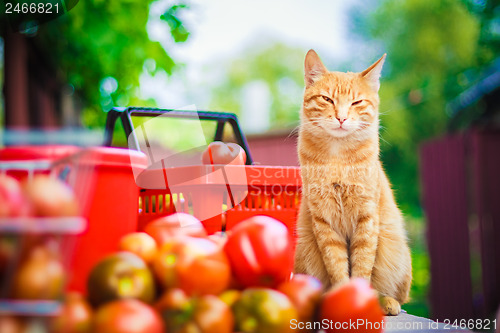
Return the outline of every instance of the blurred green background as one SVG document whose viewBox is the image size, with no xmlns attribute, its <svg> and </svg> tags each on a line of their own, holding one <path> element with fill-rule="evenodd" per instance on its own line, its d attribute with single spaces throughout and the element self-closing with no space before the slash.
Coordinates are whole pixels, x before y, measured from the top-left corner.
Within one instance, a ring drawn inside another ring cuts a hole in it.
<svg viewBox="0 0 500 333">
<path fill-rule="evenodd" d="M 330 70 L 359 71 L 367 67 L 384 53 L 388 54 L 381 85 L 381 134 L 382 160 L 395 190 L 397 201 L 407 217 L 414 264 L 413 301 L 404 307 L 412 314 L 428 316 L 429 257 L 426 253 L 424 215 L 421 207 L 418 150 L 420 142 L 446 132 L 450 118 L 447 105 L 462 92 L 477 82 L 500 53 L 500 1 L 486 0 L 405 0 L 333 1 L 328 4 L 320 1 L 255 1 L 250 4 L 242 1 L 145 1 L 90 0 L 79 2 L 70 12 L 48 23 L 28 29 L 22 34 L 36 44 L 44 58 L 67 89 L 79 114 L 82 127 L 103 128 L 106 112 L 113 106 L 150 106 L 168 108 L 206 109 L 235 112 L 242 118 L 244 131 L 251 133 L 293 130 L 297 126 L 303 88 L 303 60 L 308 49 L 314 47 Z M 267 112 L 259 117 L 263 123 L 254 122 L 248 103 L 256 103 Z M 3 39 L 9 32 L 7 14 L 1 14 Z M 167 123 L 166 131 L 181 136 L 183 130 Z M 0 106 L 0 124 L 6 125 L 3 96 Z M 5 47 L 2 41 L 0 48 L 3 65 Z"/>
</svg>

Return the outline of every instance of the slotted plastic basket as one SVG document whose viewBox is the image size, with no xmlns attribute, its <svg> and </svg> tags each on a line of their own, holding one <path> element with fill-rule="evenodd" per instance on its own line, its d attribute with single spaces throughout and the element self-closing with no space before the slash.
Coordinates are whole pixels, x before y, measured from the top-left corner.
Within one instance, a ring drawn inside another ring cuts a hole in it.
<svg viewBox="0 0 500 333">
<path fill-rule="evenodd" d="M 92 186 L 92 171 L 81 167 L 79 163 L 82 156 L 79 148 L 72 146 L 19 146 L 0 150 L 0 175 L 9 175 L 22 183 L 30 182 L 35 175 L 41 174 L 60 179 L 71 187 L 79 204 L 80 212 L 79 216 L 57 217 L 35 217 L 31 216 L 9 217 L 0 217 L 0 315 L 24 316 L 28 318 L 51 316 L 56 314 L 60 305 L 60 299 L 63 295 L 71 274 L 72 256 L 74 252 L 78 236 L 86 230 L 87 221 L 83 214 Z M 53 265 L 60 267 L 64 270 L 64 278 L 55 285 L 51 285 L 50 298 L 46 299 L 35 292 L 30 291 L 30 285 L 21 286 L 24 291 L 21 297 L 14 292 L 15 286 L 19 289 L 19 281 L 25 281 L 19 277 L 27 275 L 30 260 L 43 254 L 52 258 L 48 266 L 37 264 L 39 276 L 31 278 L 39 280 L 55 269 Z"/>
<path fill-rule="evenodd" d="M 291 232 L 295 235 L 295 226 L 300 200 L 301 181 L 299 168 L 288 166 L 271 166 L 253 165 L 250 151 L 235 114 L 203 111 L 185 111 L 139 108 L 121 108 L 111 110 L 108 114 L 105 137 L 107 145 L 111 145 L 116 120 L 121 120 L 130 148 L 143 151 L 147 155 L 150 150 L 150 146 L 142 144 L 135 134 L 132 121 L 132 117 L 150 117 L 163 116 L 216 121 L 217 125 L 213 141 L 222 141 L 225 124 L 231 126 L 235 140 L 245 151 L 247 155 L 246 165 L 202 165 L 201 160 L 197 165 L 177 166 L 169 167 L 168 158 L 161 162 L 148 155 L 149 166 L 136 177 L 136 183 L 140 189 L 138 217 L 138 229 L 142 231 L 148 223 L 157 218 L 178 212 L 189 213 L 200 219 L 209 233 L 228 230 L 238 223 L 252 216 L 265 215 L 275 218 L 285 223 Z"/>
</svg>

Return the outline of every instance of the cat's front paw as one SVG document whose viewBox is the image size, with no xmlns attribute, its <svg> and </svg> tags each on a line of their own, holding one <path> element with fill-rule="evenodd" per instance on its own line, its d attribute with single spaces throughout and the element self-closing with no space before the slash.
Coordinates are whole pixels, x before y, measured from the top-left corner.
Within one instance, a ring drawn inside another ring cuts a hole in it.
<svg viewBox="0 0 500 333">
<path fill-rule="evenodd" d="M 393 298 L 388 296 L 383 296 L 385 297 L 381 297 L 380 301 L 382 308 L 383 311 L 385 315 L 389 315 L 394 316 L 398 315 L 401 311 L 401 307 L 400 303 Z"/>
</svg>

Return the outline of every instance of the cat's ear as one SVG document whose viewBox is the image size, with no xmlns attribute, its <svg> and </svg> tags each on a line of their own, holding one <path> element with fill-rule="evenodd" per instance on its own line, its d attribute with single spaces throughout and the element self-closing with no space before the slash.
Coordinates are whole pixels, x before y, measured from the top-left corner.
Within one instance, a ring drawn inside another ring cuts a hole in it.
<svg viewBox="0 0 500 333">
<path fill-rule="evenodd" d="M 361 73 L 361 76 L 365 78 L 367 81 L 370 87 L 377 93 L 380 87 L 380 78 L 383 65 L 385 61 L 386 55 L 385 53 L 382 57 L 369 67 Z"/>
<path fill-rule="evenodd" d="M 311 49 L 308 52 L 305 59 L 305 82 L 306 88 L 312 84 L 320 78 L 324 74 L 328 71 L 321 61 L 319 57 L 315 51 Z"/>
</svg>

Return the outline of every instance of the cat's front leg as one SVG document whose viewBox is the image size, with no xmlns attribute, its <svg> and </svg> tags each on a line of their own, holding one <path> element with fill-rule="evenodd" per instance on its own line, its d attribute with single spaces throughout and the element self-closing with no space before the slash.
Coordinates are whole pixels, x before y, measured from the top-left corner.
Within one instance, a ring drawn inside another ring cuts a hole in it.
<svg viewBox="0 0 500 333">
<path fill-rule="evenodd" d="M 346 239 L 333 229 L 329 223 L 322 217 L 312 215 L 313 225 L 313 232 L 325 266 L 332 287 L 345 282 L 349 281 L 349 268 L 348 247 Z"/>
<path fill-rule="evenodd" d="M 349 248 L 351 269 L 351 277 L 361 277 L 370 281 L 375 261 L 379 230 L 378 222 L 375 214 L 366 213 L 360 216 L 357 220 L 356 226 L 351 239 Z"/>
</svg>

